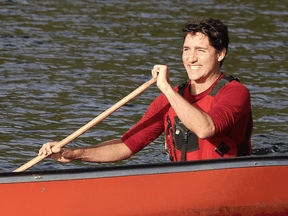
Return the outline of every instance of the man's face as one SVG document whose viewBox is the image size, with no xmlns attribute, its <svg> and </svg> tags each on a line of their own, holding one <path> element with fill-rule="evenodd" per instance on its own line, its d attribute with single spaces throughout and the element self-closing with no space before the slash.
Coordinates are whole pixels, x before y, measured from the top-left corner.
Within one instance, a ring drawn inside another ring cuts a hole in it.
<svg viewBox="0 0 288 216">
<path fill-rule="evenodd" d="M 204 83 L 208 79 L 215 77 L 219 74 L 220 65 L 220 61 L 225 57 L 226 50 L 224 48 L 223 51 L 217 52 L 215 48 L 212 46 L 210 44 L 208 36 L 198 32 L 199 33 L 193 34 L 188 34 L 185 39 L 183 46 L 183 51 L 182 58 L 184 66 L 188 74 L 189 79 L 198 83 Z"/>
</svg>

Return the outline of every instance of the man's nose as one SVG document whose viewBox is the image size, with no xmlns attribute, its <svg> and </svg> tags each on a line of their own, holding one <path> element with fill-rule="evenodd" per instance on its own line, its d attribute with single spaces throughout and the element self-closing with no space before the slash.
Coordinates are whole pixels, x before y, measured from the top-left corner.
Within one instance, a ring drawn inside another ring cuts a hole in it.
<svg viewBox="0 0 288 216">
<path fill-rule="evenodd" d="M 198 58 L 197 53 L 195 51 L 191 51 L 189 54 L 189 62 L 193 63 L 196 62 L 197 62 Z"/>
</svg>

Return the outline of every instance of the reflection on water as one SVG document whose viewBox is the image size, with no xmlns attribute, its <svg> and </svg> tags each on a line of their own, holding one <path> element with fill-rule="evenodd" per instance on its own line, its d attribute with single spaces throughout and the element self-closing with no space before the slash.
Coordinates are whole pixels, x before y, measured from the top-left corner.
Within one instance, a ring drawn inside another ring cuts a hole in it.
<svg viewBox="0 0 288 216">
<path fill-rule="evenodd" d="M 250 90 L 251 94 L 254 122 L 253 145 L 253 154 L 264 155 L 287 154 L 288 120 L 287 61 L 287 25 L 287 1 L 282 1 L 275 4 L 271 1 L 200 1 L 196 0 L 188 1 L 104 1 L 74 0 L 66 2 L 25 0 L 9 0 L 0 3 L 0 21 L 1 25 L 0 42 L 1 49 L 0 68 L 0 120 L 0 171 L 11 171 L 35 157 L 42 144 L 48 141 L 63 139 L 109 108 L 143 83 L 150 79 L 150 71 L 154 64 L 166 64 L 170 67 L 171 81 L 174 85 L 187 78 L 181 60 L 182 33 L 181 28 L 186 21 L 193 18 L 207 17 L 220 18 L 229 26 L 231 42 L 228 54 L 222 69 L 225 73 L 240 77 L 243 84 Z M 152 100 L 161 93 L 154 84 L 143 93 L 68 145 L 70 147 L 81 147 L 94 145 L 102 141 L 120 137 L 139 120 Z M 162 137 L 128 160 L 112 164 L 95 164 L 76 161 L 68 164 L 62 164 L 46 159 L 30 169 L 60 169 L 75 167 L 166 162 L 168 159 L 163 146 L 164 138 Z"/>
</svg>

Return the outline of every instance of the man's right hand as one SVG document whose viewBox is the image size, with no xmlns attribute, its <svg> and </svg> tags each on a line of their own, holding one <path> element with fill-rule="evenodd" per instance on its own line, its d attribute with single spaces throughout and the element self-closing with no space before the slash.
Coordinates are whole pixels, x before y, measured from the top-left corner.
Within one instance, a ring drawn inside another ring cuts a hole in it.
<svg viewBox="0 0 288 216">
<path fill-rule="evenodd" d="M 43 155 L 49 155 L 49 157 L 55 160 L 62 162 L 68 162 L 72 161 L 75 156 L 73 150 L 69 149 L 63 149 L 59 147 L 53 148 L 59 142 L 49 142 L 45 144 L 44 143 L 41 149 L 39 151 L 38 156 Z"/>
<path fill-rule="evenodd" d="M 169 68 L 165 65 L 154 65 L 153 69 L 151 70 L 153 78 L 156 79 L 157 79 L 157 87 L 161 90 L 164 95 L 167 90 L 172 88 L 170 84 L 169 73 Z"/>
</svg>

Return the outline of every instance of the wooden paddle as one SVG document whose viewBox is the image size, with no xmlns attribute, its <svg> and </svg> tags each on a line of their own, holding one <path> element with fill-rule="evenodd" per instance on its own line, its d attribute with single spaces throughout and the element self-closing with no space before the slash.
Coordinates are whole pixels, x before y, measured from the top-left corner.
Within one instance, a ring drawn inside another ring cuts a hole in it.
<svg viewBox="0 0 288 216">
<path fill-rule="evenodd" d="M 92 120 L 81 128 L 76 131 L 61 141 L 55 146 L 53 148 L 59 147 L 63 147 L 70 142 L 82 134 L 101 121 L 118 109 L 125 104 L 141 93 L 145 90 L 152 84 L 156 82 L 156 78 L 152 78 L 151 80 L 146 82 L 124 98 L 107 110 L 105 111 L 94 119 Z M 46 155 L 41 155 L 36 157 L 27 163 L 12 172 L 17 172 L 24 171 L 31 167 L 50 155 L 50 154 Z"/>
</svg>

